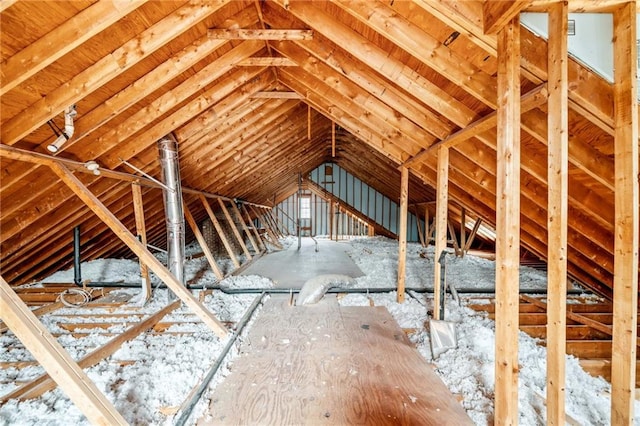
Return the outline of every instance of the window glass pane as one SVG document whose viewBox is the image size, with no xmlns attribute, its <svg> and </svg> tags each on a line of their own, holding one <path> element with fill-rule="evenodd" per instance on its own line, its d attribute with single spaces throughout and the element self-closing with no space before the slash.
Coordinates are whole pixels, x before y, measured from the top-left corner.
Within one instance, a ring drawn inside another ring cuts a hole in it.
<svg viewBox="0 0 640 426">
<path fill-rule="evenodd" d="M 308 197 L 301 197 L 300 200 L 300 218 L 303 219 L 310 219 L 311 217 L 311 213 L 310 198 Z"/>
</svg>

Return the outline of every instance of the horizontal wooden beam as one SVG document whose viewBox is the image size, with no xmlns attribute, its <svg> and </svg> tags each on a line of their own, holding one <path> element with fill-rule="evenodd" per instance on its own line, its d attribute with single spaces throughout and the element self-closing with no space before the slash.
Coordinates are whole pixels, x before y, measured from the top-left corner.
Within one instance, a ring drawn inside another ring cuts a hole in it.
<svg viewBox="0 0 640 426">
<path fill-rule="evenodd" d="M 292 91 L 261 91 L 255 93 L 250 96 L 252 98 L 259 98 L 280 99 L 304 99 L 304 97 L 296 92 Z"/>
<path fill-rule="evenodd" d="M 629 2 L 629 0 L 568 0 L 568 11 L 572 13 L 610 13 L 615 9 L 624 4 Z M 522 10 L 522 12 L 543 13 L 548 11 L 549 7 L 552 2 L 548 0 L 534 0 L 530 5 Z M 636 3 L 636 13 L 640 13 L 640 3 Z"/>
<path fill-rule="evenodd" d="M 208 36 L 212 38 L 235 40 L 309 40 L 313 38 L 313 31 L 309 30 L 289 29 L 210 29 L 208 32 Z"/>
<path fill-rule="evenodd" d="M 532 0 L 520 1 L 507 0 L 497 1 L 484 0 L 482 8 L 482 16 L 483 30 L 485 34 L 495 34 L 501 29 L 512 19 L 516 16 L 525 8 L 531 4 Z"/>
<path fill-rule="evenodd" d="M 298 64 L 292 60 L 288 58 L 282 57 L 250 57 L 236 63 L 236 66 L 297 66 Z"/>
<path fill-rule="evenodd" d="M 452 134 L 448 137 L 425 148 L 405 162 L 402 166 L 409 167 L 427 156 L 441 146 L 451 147 L 457 144 L 467 140 L 495 127 L 497 124 L 497 111 L 494 111 L 474 122 L 468 126 Z M 521 97 L 521 113 L 524 113 L 540 106 L 546 102 L 548 93 L 545 82 Z"/>
</svg>

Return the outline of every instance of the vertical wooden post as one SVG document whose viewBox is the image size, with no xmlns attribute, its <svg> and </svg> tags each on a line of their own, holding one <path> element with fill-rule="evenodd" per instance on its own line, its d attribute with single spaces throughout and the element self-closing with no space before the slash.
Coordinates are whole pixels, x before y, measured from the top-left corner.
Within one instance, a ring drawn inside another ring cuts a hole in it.
<svg viewBox="0 0 640 426">
<path fill-rule="evenodd" d="M 329 210 L 329 214 L 330 216 L 328 221 L 329 229 L 329 239 L 332 240 L 333 238 L 333 232 L 335 216 L 334 211 L 334 204 L 331 200 L 329 203 L 330 207 Z"/>
<path fill-rule="evenodd" d="M 447 244 L 447 229 L 448 197 L 448 182 L 449 150 L 447 146 L 442 146 L 438 148 L 437 169 L 437 197 L 435 225 L 436 226 L 434 264 L 434 319 L 440 320 L 440 311 L 439 307 L 443 296 L 440 289 L 441 271 L 437 263 L 442 251 L 446 250 Z"/>
<path fill-rule="evenodd" d="M 0 312 L 5 323 L 44 368 L 50 376 L 54 380 L 92 424 L 111 425 L 128 425 L 125 420 L 65 350 L 17 295 L 0 275 Z"/>
<path fill-rule="evenodd" d="M 401 174 L 400 197 L 400 221 L 398 229 L 399 244 L 398 265 L 397 299 L 398 303 L 403 303 L 405 299 L 406 260 L 407 234 L 408 200 L 408 177 L 409 173 L 407 167 L 401 167 Z"/>
<path fill-rule="evenodd" d="M 431 232 L 428 232 L 431 230 L 429 212 L 429 204 L 425 205 L 425 211 L 424 218 L 425 226 L 424 230 L 425 234 L 425 240 L 426 246 L 430 245 L 431 237 Z"/>
<path fill-rule="evenodd" d="M 461 209 L 460 228 L 460 241 L 459 245 L 460 249 L 460 256 L 463 257 L 465 256 L 465 251 L 464 249 L 466 245 L 466 210 L 463 206 Z"/>
<path fill-rule="evenodd" d="M 256 226 L 254 225 L 249 212 L 244 203 L 243 205 L 242 203 L 241 207 L 247 218 L 248 224 L 250 225 L 256 239 L 261 246 L 263 250 L 267 250 L 266 244 L 264 242 L 258 231 Z"/>
<path fill-rule="evenodd" d="M 231 206 L 244 232 L 248 238 L 253 248 L 255 253 L 260 253 L 260 248 L 257 244 L 253 237 L 251 230 L 247 226 L 243 217 L 235 202 L 231 202 Z M 252 259 L 249 256 L 248 259 Z"/>
<path fill-rule="evenodd" d="M 218 280 L 222 280 L 224 277 L 224 275 L 218 266 L 216 261 L 207 244 L 199 228 L 195 219 L 189 210 L 187 205 L 184 202 L 183 205 L 184 215 L 187 222 L 190 226 L 197 240 L 200 245 L 207 260 Z"/>
<path fill-rule="evenodd" d="M 634 406 L 636 367 L 636 345 L 637 333 L 639 222 L 639 166 L 637 84 L 637 54 L 635 41 L 637 26 L 636 2 L 627 2 L 614 12 L 614 78 L 615 144 L 615 223 L 614 236 L 613 335 L 612 372 L 611 376 L 612 392 L 611 398 L 612 404 L 611 425 L 633 424 Z"/>
<path fill-rule="evenodd" d="M 236 238 L 247 258 L 247 259 L 251 259 L 251 256 L 241 235 L 237 228 L 235 223 L 229 213 L 222 199 L 218 198 L 217 200 L 224 215 L 231 228 L 232 232 Z"/>
<path fill-rule="evenodd" d="M 548 214 L 547 227 L 548 231 L 547 258 L 548 271 L 547 314 L 547 425 L 565 425 L 565 380 L 566 325 L 567 257 L 568 195 L 568 77 L 567 54 L 568 6 L 564 1 L 549 5 L 548 78 Z"/>
<path fill-rule="evenodd" d="M 498 77 L 497 142 L 496 223 L 496 309 L 495 392 L 495 425 L 516 425 L 518 421 L 518 334 L 520 224 L 520 30 L 520 18 L 516 16 L 498 32 Z"/>
<path fill-rule="evenodd" d="M 136 232 L 142 244 L 146 247 L 147 243 L 146 230 L 142 194 L 140 185 L 137 183 L 132 183 L 132 188 L 133 204 L 136 228 Z M 148 301 L 151 295 L 151 286 L 148 269 L 147 265 L 141 259 L 139 260 L 142 285 L 142 295 L 145 301 Z"/>
</svg>

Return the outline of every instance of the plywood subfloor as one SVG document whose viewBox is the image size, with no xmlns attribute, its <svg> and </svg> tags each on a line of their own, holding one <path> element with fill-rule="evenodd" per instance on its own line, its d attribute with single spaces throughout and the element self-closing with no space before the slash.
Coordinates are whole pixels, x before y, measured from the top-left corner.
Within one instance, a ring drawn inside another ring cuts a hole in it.
<svg viewBox="0 0 640 426">
<path fill-rule="evenodd" d="M 293 244 L 287 249 L 282 251 L 271 253 L 259 259 L 242 272 L 241 275 L 261 275 L 272 279 L 278 288 L 299 288 L 309 279 L 319 275 L 330 274 L 346 275 L 355 278 L 363 275 L 362 271 L 351 259 L 345 251 L 349 245 L 324 239 L 318 239 L 318 252 L 315 251 L 315 244 L 311 238 L 302 238 L 302 244 L 300 250 L 297 249 L 297 242 Z"/>
<path fill-rule="evenodd" d="M 333 300 L 324 300 L 316 305 L 288 307 L 286 297 L 271 298 L 262 310 L 231 369 L 231 373 L 212 393 L 212 400 L 208 412 L 199 420 L 198 425 L 311 425 L 320 424 L 343 425 L 350 424 L 461 425 L 472 424 L 461 406 L 408 340 L 385 307 L 341 307 Z"/>
</svg>

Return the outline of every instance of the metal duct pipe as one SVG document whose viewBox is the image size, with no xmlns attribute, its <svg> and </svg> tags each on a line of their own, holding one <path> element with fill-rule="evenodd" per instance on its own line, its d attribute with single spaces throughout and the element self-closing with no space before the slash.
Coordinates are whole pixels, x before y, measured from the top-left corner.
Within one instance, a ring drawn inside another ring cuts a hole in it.
<svg viewBox="0 0 640 426">
<path fill-rule="evenodd" d="M 167 250 L 168 268 L 180 282 L 184 284 L 185 231 L 185 226 L 178 156 L 178 147 L 177 142 L 170 134 L 158 141 L 159 156 L 162 172 L 162 180 L 166 187 L 163 190 L 167 232 Z"/>
</svg>

